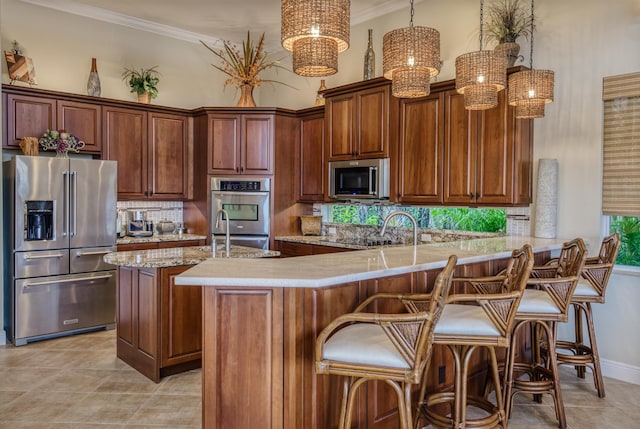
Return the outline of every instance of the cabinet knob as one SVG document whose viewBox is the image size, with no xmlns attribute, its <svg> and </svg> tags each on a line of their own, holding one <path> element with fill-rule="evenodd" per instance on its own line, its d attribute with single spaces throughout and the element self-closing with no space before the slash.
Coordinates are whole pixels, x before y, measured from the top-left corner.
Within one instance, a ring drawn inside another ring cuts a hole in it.
<svg viewBox="0 0 640 429">
<path fill-rule="evenodd" d="M 241 174 L 244 170 L 244 167 L 241 166 L 240 169 Z"/>
<path fill-rule="evenodd" d="M 469 195 L 469 198 L 472 199 L 474 198 L 474 195 L 472 191 Z"/>
</svg>

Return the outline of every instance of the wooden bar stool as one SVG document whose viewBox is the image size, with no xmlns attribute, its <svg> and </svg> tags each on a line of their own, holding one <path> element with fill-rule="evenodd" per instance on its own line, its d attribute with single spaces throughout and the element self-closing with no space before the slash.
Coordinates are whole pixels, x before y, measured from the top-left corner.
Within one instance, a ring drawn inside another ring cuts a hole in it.
<svg viewBox="0 0 640 429">
<path fill-rule="evenodd" d="M 454 267 L 457 261 L 456 255 L 452 255 L 436 280 L 432 294 L 424 296 L 424 302 L 428 302 L 427 310 L 414 313 L 391 314 L 365 313 L 361 312 L 372 300 L 371 298 L 362 303 L 354 312 L 339 317 L 330 323 L 319 335 L 316 342 L 316 373 L 321 374 L 328 374 L 345 376 L 339 426 L 340 429 L 351 428 L 352 413 L 357 389 L 367 381 L 374 380 L 383 380 L 396 392 L 401 429 L 410 429 L 412 420 L 411 391 L 413 386 L 420 382 L 431 357 L 433 334 L 434 327 L 441 314 L 450 285 Z M 402 300 L 402 295 L 387 294 L 384 296 Z"/>
<path fill-rule="evenodd" d="M 511 348 L 507 361 L 505 372 L 505 397 L 507 416 L 511 413 L 514 397 L 521 393 L 530 393 L 538 400 L 543 393 L 549 394 L 553 397 L 559 425 L 562 429 L 566 429 L 566 422 L 557 365 L 556 353 L 541 353 L 540 344 L 540 335 L 545 334 L 548 350 L 555 350 L 557 322 L 567 322 L 569 304 L 587 256 L 587 251 L 583 240 L 578 238 L 563 244 L 559 258 L 545 266 L 533 268 L 528 284 L 537 288 L 525 290 L 515 316 L 516 322 L 512 334 L 511 343 L 514 344 L 519 334 L 524 334 L 524 327 L 532 328 L 532 358 L 530 362 L 516 362 L 515 348 Z M 528 379 L 520 378 L 526 374 Z"/>
<path fill-rule="evenodd" d="M 420 391 L 419 402 L 422 414 L 429 423 L 446 428 L 490 428 L 499 427 L 506 428 L 506 418 L 495 347 L 509 347 L 514 318 L 533 265 L 533 254 L 531 246 L 525 245 L 522 249 L 514 251 L 503 274 L 491 277 L 473 278 L 454 278 L 453 281 L 470 283 L 477 293 L 473 294 L 458 294 L 449 296 L 441 317 L 434 331 L 434 344 L 442 344 L 448 346 L 454 358 L 454 391 L 430 394 L 425 401 L 425 383 Z M 470 358 L 475 350 L 482 347 L 488 349 L 490 360 L 490 373 L 496 392 L 495 405 L 482 396 L 468 394 L 467 383 Z M 472 419 L 467 417 L 467 406 L 481 410 L 483 417 Z M 450 412 L 447 416 L 440 413 L 440 404 L 449 404 Z M 414 428 L 420 428 L 420 421 L 416 418 Z M 456 304 L 462 302 L 467 304 Z"/>
<path fill-rule="evenodd" d="M 571 299 L 571 304 L 574 310 L 575 319 L 574 323 L 575 333 L 575 341 L 557 341 L 556 346 L 558 364 L 564 364 L 575 365 L 579 378 L 584 378 L 587 366 L 592 369 L 595 387 L 600 398 L 605 398 L 605 392 L 596 340 L 591 303 L 604 303 L 607 285 L 617 257 L 621 242 L 619 234 L 615 233 L 604 238 L 601 244 L 598 256 L 587 258 L 581 277 Z M 586 324 L 589 340 L 589 345 L 584 343 L 583 323 L 583 315 Z M 569 350 L 571 354 L 561 352 L 558 350 Z"/>
</svg>

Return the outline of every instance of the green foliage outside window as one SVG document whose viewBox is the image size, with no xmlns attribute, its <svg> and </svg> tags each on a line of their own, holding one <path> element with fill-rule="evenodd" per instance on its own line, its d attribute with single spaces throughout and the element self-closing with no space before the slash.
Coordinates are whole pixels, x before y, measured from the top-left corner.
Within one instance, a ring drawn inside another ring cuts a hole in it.
<svg viewBox="0 0 640 429">
<path fill-rule="evenodd" d="M 338 223 L 369 225 L 381 225 L 388 214 L 397 210 L 406 211 L 414 216 L 419 228 L 444 229 L 483 232 L 506 232 L 506 211 L 502 209 L 439 208 L 382 206 L 352 205 L 335 205 L 331 207 L 332 221 Z M 394 220 L 397 226 L 410 227 L 410 221 L 404 217 L 396 217 Z"/>
<path fill-rule="evenodd" d="M 619 232 L 621 239 L 621 244 L 616 263 L 621 265 L 640 266 L 640 218 L 636 217 L 622 216 L 610 216 L 610 232 Z"/>
</svg>

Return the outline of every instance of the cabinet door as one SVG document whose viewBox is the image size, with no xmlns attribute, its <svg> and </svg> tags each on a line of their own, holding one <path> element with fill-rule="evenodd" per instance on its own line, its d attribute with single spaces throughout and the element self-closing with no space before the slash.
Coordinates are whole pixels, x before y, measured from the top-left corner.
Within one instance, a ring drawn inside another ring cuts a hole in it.
<svg viewBox="0 0 640 429">
<path fill-rule="evenodd" d="M 118 161 L 118 199 L 146 199 L 148 195 L 147 172 L 147 113 L 140 110 L 106 107 L 103 110 L 103 140 L 104 144 L 103 153 L 103 159 L 114 160 Z"/>
<path fill-rule="evenodd" d="M 351 159 L 355 154 L 354 142 L 356 129 L 355 125 L 355 98 L 353 94 L 339 96 L 327 98 L 325 114 L 326 121 L 325 125 L 326 129 L 327 145 L 327 153 L 329 161 L 345 159 Z"/>
<path fill-rule="evenodd" d="M 80 152 L 101 152 L 102 146 L 101 123 L 101 106 L 95 104 L 58 100 L 57 103 L 57 119 L 58 127 L 67 131 L 76 136 L 85 143 L 85 147 Z"/>
<path fill-rule="evenodd" d="M 478 147 L 477 152 L 476 202 L 484 204 L 504 204 L 511 203 L 512 199 L 513 180 L 514 174 L 513 167 L 513 140 L 508 139 L 507 129 L 508 125 L 507 114 L 509 110 L 505 91 L 501 91 L 498 95 L 498 108 L 488 109 L 478 113 L 479 122 L 477 142 Z"/>
<path fill-rule="evenodd" d="M 218 115 L 209 115 L 208 120 L 208 143 L 209 151 L 208 174 L 240 174 L 239 166 L 240 155 L 239 151 L 240 137 L 240 115 L 220 114 Z"/>
<path fill-rule="evenodd" d="M 188 117 L 181 115 L 150 113 L 148 121 L 149 150 L 148 154 L 149 158 L 149 197 L 155 199 L 166 200 L 187 198 L 188 188 L 187 170 L 188 166 L 188 144 L 189 140 L 188 129 Z"/>
<path fill-rule="evenodd" d="M 454 90 L 445 92 L 445 130 L 444 203 L 456 203 L 469 204 L 475 202 L 476 164 L 476 112 L 465 110 L 463 95 L 459 94 Z"/>
<path fill-rule="evenodd" d="M 324 115 L 301 118 L 300 134 L 300 194 L 297 201 L 304 202 L 308 202 L 323 201 L 324 197 L 325 172 L 324 159 Z"/>
<path fill-rule="evenodd" d="M 7 94 L 7 139 L 3 142 L 3 146 L 10 148 L 19 148 L 19 143 L 22 138 L 27 137 L 32 137 L 39 138 L 49 129 L 57 129 L 56 116 L 56 101 L 52 99 L 11 94 Z"/>
<path fill-rule="evenodd" d="M 259 115 L 242 115 L 242 137 L 241 135 L 242 146 L 240 150 L 242 161 L 240 165 L 240 174 L 254 174 L 269 175 L 273 173 L 273 149 L 274 119 L 273 115 Z"/>
<path fill-rule="evenodd" d="M 399 201 L 413 203 L 443 203 L 443 140 L 444 94 L 440 93 L 431 95 L 425 98 L 415 99 L 402 99 L 400 103 L 400 125 L 401 129 L 399 147 Z"/>
<path fill-rule="evenodd" d="M 192 267 L 189 266 L 181 266 L 179 267 L 164 268 L 160 270 L 160 319 L 161 328 L 160 341 L 161 367 L 193 361 L 201 359 L 202 343 L 202 287 L 196 286 L 176 286 L 174 277 Z"/>
<path fill-rule="evenodd" d="M 358 143 L 355 150 L 358 158 L 379 158 L 388 156 L 389 132 L 389 121 L 390 85 L 361 91 L 356 94 L 357 100 L 357 120 L 356 131 L 358 134 L 356 140 Z"/>
</svg>

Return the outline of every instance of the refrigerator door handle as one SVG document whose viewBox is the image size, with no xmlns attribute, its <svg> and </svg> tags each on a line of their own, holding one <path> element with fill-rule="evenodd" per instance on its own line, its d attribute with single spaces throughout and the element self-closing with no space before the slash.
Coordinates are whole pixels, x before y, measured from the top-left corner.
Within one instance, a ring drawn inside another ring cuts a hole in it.
<svg viewBox="0 0 640 429">
<path fill-rule="evenodd" d="M 76 236 L 77 232 L 77 172 L 73 170 L 70 174 L 70 214 L 70 236 Z"/>
<path fill-rule="evenodd" d="M 87 256 L 98 255 L 105 255 L 113 252 L 113 250 L 96 250 L 94 251 L 77 251 L 76 254 L 77 257 Z"/>
<path fill-rule="evenodd" d="M 102 279 L 108 279 L 114 276 L 111 274 L 106 274 L 104 275 L 94 276 L 78 277 L 70 278 L 59 280 L 35 281 L 34 282 L 28 281 L 24 282 L 24 287 L 38 286 L 65 283 L 86 281 Z"/>
<path fill-rule="evenodd" d="M 23 256 L 24 260 L 34 260 L 41 259 L 56 258 L 60 258 L 64 257 L 64 254 L 60 253 L 55 253 L 57 254 L 36 255 L 32 254 L 26 254 Z"/>
<path fill-rule="evenodd" d="M 63 175 L 63 227 L 62 236 L 65 237 L 67 236 L 69 223 L 69 200 L 68 196 L 69 190 L 69 172 L 64 170 Z"/>
</svg>

